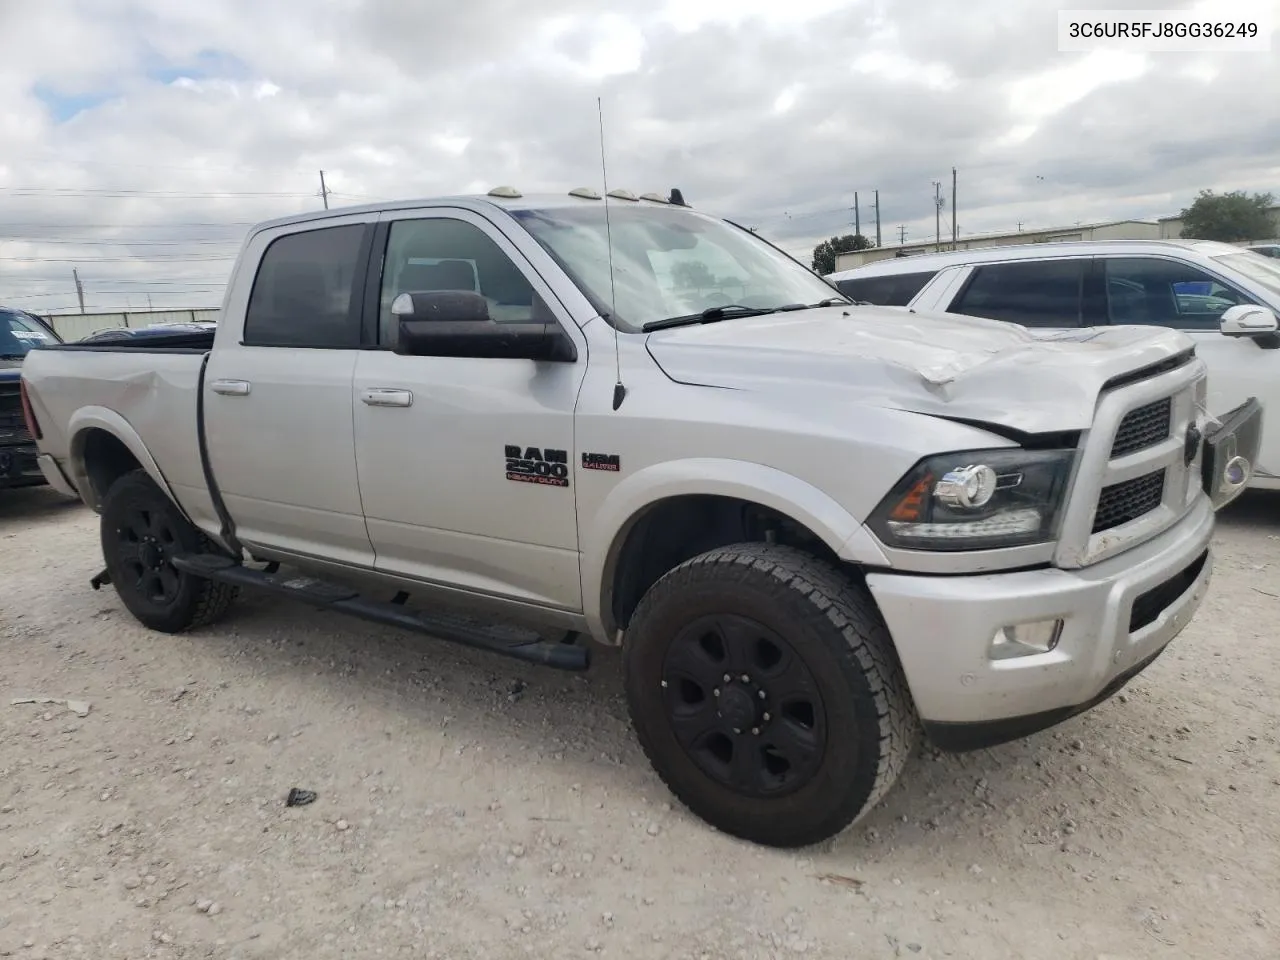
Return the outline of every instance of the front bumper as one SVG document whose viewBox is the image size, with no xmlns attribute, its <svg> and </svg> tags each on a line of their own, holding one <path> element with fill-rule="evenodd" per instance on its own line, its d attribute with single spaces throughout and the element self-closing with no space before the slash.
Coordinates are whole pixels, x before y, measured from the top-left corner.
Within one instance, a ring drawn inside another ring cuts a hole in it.
<svg viewBox="0 0 1280 960">
<path fill-rule="evenodd" d="M 1102 700 L 1152 661 L 1191 619 L 1206 593 L 1212 566 L 1209 550 L 1215 515 L 1208 497 L 1200 497 L 1188 515 L 1164 533 L 1111 559 L 1078 570 L 1044 569 L 973 576 L 935 577 L 872 572 L 866 579 L 895 642 L 919 715 L 938 746 L 959 749 L 1009 740 L 1053 724 Z M 993 657 L 993 641 L 1003 627 L 1056 619 L 1063 621 L 1057 644 L 1048 652 L 998 659 Z"/>
<path fill-rule="evenodd" d="M 46 479 L 38 464 L 37 450 L 34 444 L 20 444 L 16 445 L 0 445 L 0 488 L 11 488 L 45 484 Z"/>
</svg>

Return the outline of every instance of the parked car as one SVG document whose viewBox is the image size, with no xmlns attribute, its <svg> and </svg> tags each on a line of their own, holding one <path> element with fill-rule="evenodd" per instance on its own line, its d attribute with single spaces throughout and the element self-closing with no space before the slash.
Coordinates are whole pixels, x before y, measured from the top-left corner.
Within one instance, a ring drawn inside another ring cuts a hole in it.
<svg viewBox="0 0 1280 960">
<path fill-rule="evenodd" d="M 1268 243 L 1264 244 L 1246 245 L 1246 249 L 1267 257 L 1280 259 L 1280 243 Z"/>
<path fill-rule="evenodd" d="M 26 427 L 21 407 L 20 382 L 20 369 L 27 354 L 35 345 L 62 342 L 52 326 L 36 315 L 22 310 L 0 307 L 0 489 L 6 489 L 44 484 L 46 480 L 37 463 L 37 452 L 34 439 Z"/>
<path fill-rule="evenodd" d="M 828 278 L 847 296 L 872 303 L 1010 321 L 1027 327 L 1057 330 L 1124 324 L 1156 325 L 1177 329 L 1192 339 L 1209 370 L 1208 409 L 1219 418 L 1250 396 L 1257 396 L 1265 407 L 1280 408 L 1280 338 L 1276 331 L 1276 317 L 1280 312 L 1280 262 L 1233 245 L 1201 241 L 1094 241 L 1039 243 L 922 255 L 906 260 L 886 260 L 831 274 Z M 1266 417 L 1261 450 L 1250 487 L 1280 490 L 1280 415 Z"/>
<path fill-rule="evenodd" d="M 694 812 L 723 830 L 761 843 L 792 847 L 830 837 L 876 804 L 899 776 L 922 728 L 942 747 L 961 750 L 1019 737 L 1092 707 L 1145 668 L 1190 621 L 1210 581 L 1214 510 L 1242 490 L 1257 442 L 1257 402 L 1215 427 L 1202 414 L 1205 367 L 1180 331 L 1125 328 L 1043 341 L 1012 325 L 853 306 L 806 267 L 750 231 L 660 199 L 603 199 L 593 191 L 530 198 L 504 187 L 488 195 L 318 211 L 256 226 L 233 268 L 217 330 L 37 349 L 22 373 L 46 475 L 100 512 L 106 582 L 140 623 L 174 632 L 221 617 L 239 587 L 252 587 L 547 666 L 583 670 L 590 658 L 582 637 L 621 647 L 627 704 L 640 742 L 659 775 Z"/>
<path fill-rule="evenodd" d="M 109 327 L 96 330 L 76 342 L 84 344 L 100 343 L 163 336 L 178 332 L 210 331 L 216 328 L 216 323 L 205 321 L 158 323 L 140 327 Z"/>
</svg>

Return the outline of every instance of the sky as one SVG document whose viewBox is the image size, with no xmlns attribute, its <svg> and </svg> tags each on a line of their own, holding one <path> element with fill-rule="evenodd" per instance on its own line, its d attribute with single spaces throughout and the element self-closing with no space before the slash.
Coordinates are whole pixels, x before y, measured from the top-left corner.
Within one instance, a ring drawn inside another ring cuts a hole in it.
<svg viewBox="0 0 1280 960">
<path fill-rule="evenodd" d="M 957 167 L 960 234 L 1176 214 L 1202 189 L 1280 191 L 1280 36 L 1268 53 L 1058 52 L 1056 15 L 1064 0 L 687 0 L 417 0 L 0 0 L 0 303 L 44 313 L 76 309 L 72 269 L 80 274 L 88 310 L 217 306 L 239 242 L 254 221 L 321 207 L 319 170 L 324 169 L 331 206 L 470 192 L 510 183 L 527 193 L 601 185 L 597 96 L 603 102 L 610 188 L 664 192 L 678 186 L 693 207 L 747 224 L 807 262 L 816 241 L 852 231 L 855 190 L 864 231 L 874 239 L 873 192 L 879 189 L 883 243 L 934 236 L 934 180 L 943 184 L 943 234 L 950 231 L 951 169 Z M 1195 6 L 1221 19 L 1263 10 L 1280 27 L 1280 0 L 1216 0 Z M 1130 2 L 1134 10 L 1193 6 L 1189 1 Z M 1076 9 L 1121 5 L 1074 1 Z"/>
</svg>

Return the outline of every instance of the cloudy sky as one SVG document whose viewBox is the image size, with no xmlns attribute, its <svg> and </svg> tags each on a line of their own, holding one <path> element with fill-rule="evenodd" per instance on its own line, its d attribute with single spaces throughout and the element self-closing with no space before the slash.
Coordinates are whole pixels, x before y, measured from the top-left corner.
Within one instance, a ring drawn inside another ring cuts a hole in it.
<svg viewBox="0 0 1280 960">
<path fill-rule="evenodd" d="M 749 224 L 798 255 L 826 236 L 851 231 L 854 190 L 860 194 L 864 232 L 874 235 L 872 192 L 879 188 L 884 243 L 933 237 L 933 179 L 949 194 L 951 166 L 959 167 L 959 226 L 962 234 L 1177 212 L 1202 188 L 1280 191 L 1280 36 L 1269 53 L 1058 53 L 1056 12 L 1061 6 L 1148 9 L 1192 6 L 1186 1 L 997 0 L 536 0 L 0 0 L 0 303 L 46 312 L 73 308 L 72 268 L 79 269 L 89 309 L 216 305 L 240 239 L 253 221 L 320 206 L 318 170 L 324 168 L 333 205 L 515 186 L 527 192 L 600 184 L 596 96 L 604 100 L 611 186 L 642 192 L 679 186 L 693 206 Z M 1280 0 L 1218 0 L 1196 7 L 1234 17 L 1262 9 L 1280 26 Z"/>
</svg>

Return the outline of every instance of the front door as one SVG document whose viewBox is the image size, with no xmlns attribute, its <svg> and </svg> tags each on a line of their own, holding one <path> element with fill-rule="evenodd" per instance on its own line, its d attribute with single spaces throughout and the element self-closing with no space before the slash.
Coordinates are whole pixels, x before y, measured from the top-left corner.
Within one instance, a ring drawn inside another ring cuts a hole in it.
<svg viewBox="0 0 1280 960">
<path fill-rule="evenodd" d="M 1261 348 L 1252 338 L 1223 336 L 1220 330 L 1220 317 L 1229 307 L 1241 303 L 1257 303 L 1256 298 L 1193 265 L 1178 260 L 1148 256 L 1114 257 L 1100 259 L 1105 275 L 1107 314 L 1103 322 L 1114 324 L 1149 324 L 1177 329 L 1196 342 L 1196 352 L 1208 367 L 1207 390 L 1208 413 L 1220 417 L 1255 395 L 1265 403 L 1274 390 L 1280 368 L 1280 352 Z M 1264 416 L 1257 473 L 1270 477 L 1280 477 L 1280 416 Z"/>
<path fill-rule="evenodd" d="M 558 609 L 582 609 L 573 471 L 574 409 L 586 366 L 585 340 L 528 260 L 487 220 L 465 209 L 385 213 L 385 253 L 374 252 L 373 265 L 382 264 L 376 305 L 379 349 L 362 352 L 355 365 L 354 394 L 356 457 L 365 517 L 379 571 Z M 400 292 L 465 290 L 482 293 L 496 322 L 559 322 L 579 346 L 578 363 L 459 357 L 445 358 L 400 356 L 392 352 L 397 330 L 389 306 Z"/>
</svg>

